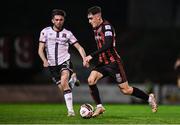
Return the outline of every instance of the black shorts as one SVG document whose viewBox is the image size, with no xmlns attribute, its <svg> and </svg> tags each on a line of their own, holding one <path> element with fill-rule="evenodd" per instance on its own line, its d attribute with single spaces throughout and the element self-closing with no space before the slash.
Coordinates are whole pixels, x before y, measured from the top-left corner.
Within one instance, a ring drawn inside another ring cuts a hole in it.
<svg viewBox="0 0 180 125">
<path fill-rule="evenodd" d="M 125 73 L 122 63 L 118 62 L 114 62 L 106 65 L 104 64 L 100 64 L 96 66 L 93 70 L 100 72 L 103 76 L 104 77 L 109 76 L 113 78 L 118 84 L 122 83 L 127 82 L 126 74 Z"/>
<path fill-rule="evenodd" d="M 60 84 L 60 76 L 62 71 L 65 70 L 69 70 L 70 74 L 70 77 L 72 75 L 73 71 L 73 66 L 71 61 L 69 60 L 68 60 L 64 62 L 60 65 L 56 66 L 50 66 L 48 67 L 51 74 L 51 77 L 54 83 L 59 84 Z"/>
</svg>

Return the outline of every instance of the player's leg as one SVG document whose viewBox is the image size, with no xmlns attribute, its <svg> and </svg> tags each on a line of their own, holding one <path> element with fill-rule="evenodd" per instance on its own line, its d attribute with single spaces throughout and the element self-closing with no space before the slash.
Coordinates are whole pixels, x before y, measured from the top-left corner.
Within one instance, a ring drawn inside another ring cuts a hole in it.
<svg viewBox="0 0 180 125">
<path fill-rule="evenodd" d="M 58 84 L 58 87 L 62 96 L 63 96 L 64 92 L 63 94 L 63 89 L 61 84 Z"/>
<path fill-rule="evenodd" d="M 60 73 L 60 66 L 50 66 L 48 67 L 50 72 L 53 83 L 55 83 L 58 87 L 60 91 L 60 92 L 63 96 L 63 89 L 61 85 L 61 82 L 59 74 L 60 76 L 59 71 Z"/>
<path fill-rule="evenodd" d="M 49 65 L 49 70 L 51 74 L 52 80 L 55 84 L 57 84 L 60 91 L 63 96 L 64 94 L 65 102 L 67 103 L 67 109 L 70 110 L 73 109 L 72 104 L 72 93 L 70 88 L 68 84 L 69 77 L 71 69 L 68 70 L 67 66 L 68 68 L 68 64 L 67 61 L 63 63 L 67 63 L 67 65 L 50 66 Z M 73 112 L 74 114 L 73 110 L 72 111 L 71 116 L 75 116 L 74 115 Z M 70 97 L 70 101 L 65 101 L 69 99 L 68 98 L 68 97 Z M 67 69 L 67 70 L 60 71 L 63 69 L 61 68 L 66 69 Z M 62 72 L 61 73 L 61 74 L 58 73 Z"/>
<path fill-rule="evenodd" d="M 119 62 L 118 64 L 117 62 L 117 66 L 116 70 L 117 68 L 116 72 L 115 70 L 116 74 L 114 74 L 115 78 L 117 79 L 115 80 L 119 83 L 118 87 L 119 86 L 121 92 L 126 95 L 131 95 L 141 99 L 147 102 L 149 102 L 149 104 L 150 104 L 152 108 L 152 112 L 156 112 L 157 110 L 157 106 L 156 101 L 154 95 L 154 94 L 147 95 L 149 94 L 147 94 L 141 90 L 135 87 L 133 87 L 129 86 L 128 81 L 126 77 L 126 75 L 122 64 Z"/>
<path fill-rule="evenodd" d="M 72 92 L 69 86 L 68 82 L 70 74 L 70 71 L 68 70 L 64 70 L 62 71 L 61 72 L 61 85 L 63 89 L 65 102 L 66 104 L 66 106 L 68 110 L 68 116 L 75 116 L 74 110 L 73 107 L 73 99 Z"/>
<path fill-rule="evenodd" d="M 93 99 L 97 105 L 100 104 L 102 104 L 101 101 L 98 88 L 97 88 L 96 84 L 99 79 L 102 78 L 103 75 L 102 74 L 98 72 L 93 70 L 90 74 L 88 78 L 88 82 L 90 90 L 91 95 Z"/>
<path fill-rule="evenodd" d="M 125 83 L 122 83 L 118 85 L 122 93 L 126 95 L 131 95 L 141 99 L 147 102 L 149 102 L 149 104 L 150 104 L 152 108 L 152 112 L 156 112 L 157 111 L 157 107 L 156 100 L 154 94 L 152 94 L 152 93 L 148 95 L 149 94 L 147 94 L 141 90 L 135 87 L 132 87 L 128 85 L 128 82 L 123 82 Z"/>
<path fill-rule="evenodd" d="M 71 76 L 71 77 L 69 81 L 69 85 L 72 90 L 74 86 L 80 86 L 80 81 L 79 81 L 75 72 L 74 71 L 72 75 Z"/>
<path fill-rule="evenodd" d="M 77 75 L 74 71 L 71 75 L 69 82 L 69 85 L 71 89 L 75 86 L 79 86 L 80 85 L 80 81 L 78 80 Z M 70 60 L 69 65 L 70 63 L 69 67 L 73 72 L 74 67 L 72 62 Z"/>
<path fill-rule="evenodd" d="M 97 106 L 95 111 L 94 112 L 92 116 L 94 117 L 98 116 L 98 115 L 103 113 L 105 110 L 105 109 L 102 105 L 101 99 L 100 96 L 99 91 L 96 85 L 97 81 L 103 77 L 103 76 L 100 72 L 93 70 L 90 74 L 89 79 L 88 77 L 88 82 L 90 90 L 91 95 Z"/>
<path fill-rule="evenodd" d="M 80 86 L 80 81 L 77 77 L 77 75 L 78 74 L 74 73 L 73 72 L 72 77 L 74 77 L 75 81 L 75 86 L 78 86 L 76 87 Z"/>
<path fill-rule="evenodd" d="M 131 95 L 142 99 L 146 101 L 148 101 L 149 97 L 148 94 L 147 94 L 141 90 L 135 87 L 133 87 L 129 86 L 128 82 L 127 81 L 123 83 L 121 83 L 118 85 L 120 89 L 121 92 L 126 95 Z"/>
</svg>

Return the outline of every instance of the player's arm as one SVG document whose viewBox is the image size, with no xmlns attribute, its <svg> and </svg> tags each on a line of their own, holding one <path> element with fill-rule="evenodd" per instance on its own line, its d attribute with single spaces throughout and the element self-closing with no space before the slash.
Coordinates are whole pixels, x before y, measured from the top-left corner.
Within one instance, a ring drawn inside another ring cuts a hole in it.
<svg viewBox="0 0 180 125">
<path fill-rule="evenodd" d="M 89 63 L 85 61 L 86 53 L 83 47 L 77 42 L 72 45 L 79 51 L 79 52 L 83 60 L 83 64 L 85 67 L 89 67 Z"/>
<path fill-rule="evenodd" d="M 105 44 L 103 44 L 102 48 L 101 48 L 98 50 L 90 54 L 92 57 L 93 57 L 103 52 L 104 52 L 109 49 L 113 47 L 113 38 L 110 36 L 106 36 L 105 39 Z"/>
<path fill-rule="evenodd" d="M 45 43 L 41 42 L 39 42 L 38 54 L 43 62 L 43 66 L 46 67 L 48 67 L 48 62 L 45 55 L 44 51 L 45 47 Z"/>
<path fill-rule="evenodd" d="M 109 25 L 105 25 L 103 28 L 104 39 L 104 43 L 102 47 L 103 48 L 101 48 L 98 50 L 90 54 L 92 57 L 96 56 L 103 52 L 104 52 L 109 49 L 113 47 L 113 29 L 112 31 L 113 28 Z"/>
<path fill-rule="evenodd" d="M 105 43 L 102 47 L 102 48 L 92 53 L 85 58 L 85 62 L 88 62 L 89 63 L 92 58 L 105 51 L 113 47 L 113 38 L 109 36 L 106 36 L 105 39 Z"/>
<path fill-rule="evenodd" d="M 86 56 L 86 54 L 84 48 L 77 42 L 73 44 L 74 46 L 79 52 L 83 60 Z"/>
</svg>

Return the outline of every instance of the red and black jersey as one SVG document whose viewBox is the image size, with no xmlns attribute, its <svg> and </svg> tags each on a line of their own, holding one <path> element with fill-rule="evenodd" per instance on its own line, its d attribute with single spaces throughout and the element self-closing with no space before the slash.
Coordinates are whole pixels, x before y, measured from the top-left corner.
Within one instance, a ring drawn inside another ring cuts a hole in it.
<svg viewBox="0 0 180 125">
<path fill-rule="evenodd" d="M 98 50 L 90 54 L 93 57 L 98 55 L 99 57 L 99 62 L 105 64 L 109 64 L 116 61 L 118 62 L 120 61 L 120 57 L 117 52 L 115 46 L 115 41 L 116 43 L 115 36 L 115 31 L 113 27 L 108 21 L 104 20 L 102 24 L 98 27 L 94 29 L 94 34 L 97 45 Z"/>
</svg>

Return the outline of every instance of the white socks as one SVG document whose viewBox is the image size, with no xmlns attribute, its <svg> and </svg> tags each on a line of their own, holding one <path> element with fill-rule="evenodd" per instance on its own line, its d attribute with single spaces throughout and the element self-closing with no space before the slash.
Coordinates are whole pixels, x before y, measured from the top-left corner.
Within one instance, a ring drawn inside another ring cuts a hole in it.
<svg viewBox="0 0 180 125">
<path fill-rule="evenodd" d="M 75 83 L 77 80 L 77 79 L 76 75 L 71 75 L 71 77 L 69 81 L 69 83 L 72 89 L 74 87 Z"/>
<path fill-rule="evenodd" d="M 67 111 L 74 112 L 73 107 L 73 101 L 72 92 L 64 94 L 64 97 L 67 109 L 69 110 Z"/>
<path fill-rule="evenodd" d="M 97 107 L 97 108 L 102 107 L 103 107 L 102 104 L 98 104 Z"/>
</svg>

